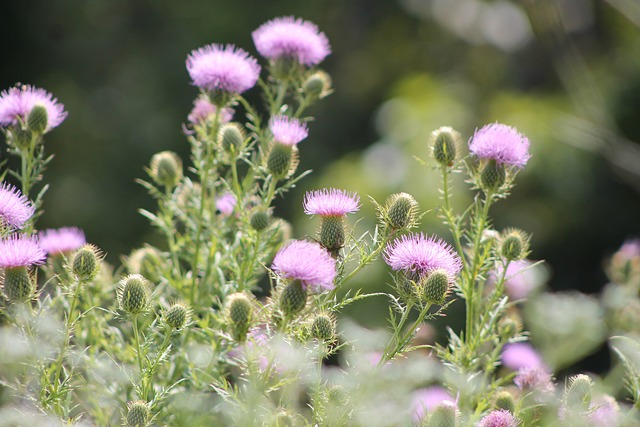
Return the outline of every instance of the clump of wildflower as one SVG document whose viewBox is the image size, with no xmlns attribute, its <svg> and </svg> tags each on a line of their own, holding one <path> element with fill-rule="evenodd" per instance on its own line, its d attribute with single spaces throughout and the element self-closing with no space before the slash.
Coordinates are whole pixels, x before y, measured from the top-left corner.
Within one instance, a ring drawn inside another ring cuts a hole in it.
<svg viewBox="0 0 640 427">
<path fill-rule="evenodd" d="M 35 214 L 35 208 L 26 196 L 21 193 L 17 188 L 5 182 L 0 187 L 0 226 L 3 223 L 15 228 L 18 229 L 22 228 L 26 222 Z"/>
<path fill-rule="evenodd" d="M 9 300 L 13 302 L 21 302 L 26 301 L 32 298 L 35 288 L 35 284 L 33 279 L 29 273 L 29 266 L 42 264 L 46 258 L 46 254 L 43 249 L 39 246 L 37 239 L 27 236 L 14 234 L 3 240 L 0 240 L 0 268 L 4 269 L 4 291 Z"/>
<path fill-rule="evenodd" d="M 82 247 L 86 242 L 85 234 L 82 230 L 76 227 L 63 227 L 58 229 L 48 229 L 38 233 L 40 246 L 51 256 L 72 252 Z"/>
<path fill-rule="evenodd" d="M 439 386 L 433 386 L 417 390 L 413 394 L 412 410 L 414 422 L 418 423 L 426 416 L 428 412 L 432 412 L 437 406 L 447 402 L 451 404 L 455 407 L 455 400 L 447 390 Z"/>
<path fill-rule="evenodd" d="M 66 118 L 67 114 L 64 110 L 64 106 L 48 92 L 43 89 L 38 88 L 28 85 L 24 85 L 14 87 L 0 93 L 0 126 L 6 127 L 11 125 L 20 127 L 26 123 L 30 124 L 30 128 L 36 125 L 36 129 L 28 129 L 41 134 L 45 133 L 58 126 Z M 37 117 L 28 118 L 37 106 Z"/>
<path fill-rule="evenodd" d="M 319 244 L 300 240 L 294 240 L 279 250 L 274 259 L 272 265 L 273 271 L 283 278 L 293 281 L 299 281 L 305 290 L 309 287 L 322 290 L 330 290 L 334 288 L 334 282 L 336 275 L 336 261 Z"/>
<path fill-rule="evenodd" d="M 506 345 L 503 350 L 501 357 L 502 364 L 506 367 L 513 370 L 517 370 L 525 368 L 541 368 L 545 366 L 541 356 L 534 348 L 531 344 L 524 342 L 520 342 L 516 343 L 511 343 Z"/>
<path fill-rule="evenodd" d="M 153 180 L 158 184 L 171 189 L 177 186 L 182 178 L 183 174 L 182 161 L 176 153 L 169 151 L 163 151 L 155 154 L 151 159 L 149 172 Z"/>
<path fill-rule="evenodd" d="M 383 207 L 378 207 L 378 213 L 380 220 L 392 230 L 403 230 L 412 228 L 416 225 L 418 218 L 419 205 L 415 199 L 409 193 L 399 193 L 391 195 L 387 198 Z"/>
<path fill-rule="evenodd" d="M 516 427 L 520 421 L 510 412 L 506 410 L 503 409 L 499 410 L 495 410 L 491 412 L 486 416 L 480 420 L 480 422 L 475 426 L 480 427 Z"/>
<path fill-rule="evenodd" d="M 210 101 L 209 97 L 200 94 L 194 101 L 194 106 L 188 116 L 188 121 L 194 125 L 209 124 L 213 122 L 218 108 Z M 229 108 L 222 108 L 220 112 L 219 121 L 220 124 L 224 124 L 230 122 L 233 117 L 234 111 Z"/>
<path fill-rule="evenodd" d="M 216 208 L 223 216 L 229 216 L 232 214 L 237 202 L 237 198 L 234 194 L 227 192 L 216 198 L 215 202 Z"/>
<path fill-rule="evenodd" d="M 101 255 L 99 250 L 94 246 L 90 244 L 86 244 L 77 250 L 71 262 L 71 269 L 79 281 L 84 281 L 84 282 L 92 280 L 98 273 Z"/>
<path fill-rule="evenodd" d="M 211 44 L 193 51 L 189 54 L 185 64 L 194 85 L 209 92 L 214 103 L 219 106 L 224 105 L 234 95 L 242 93 L 254 86 L 259 78 L 260 68 L 256 60 L 243 50 L 232 45 L 224 45 Z"/>
<path fill-rule="evenodd" d="M 552 392 L 554 388 L 551 375 L 546 370 L 541 367 L 525 367 L 520 369 L 519 369 L 514 379 L 514 384 L 521 390 L 528 391 L 532 391 L 543 394 Z"/>
<path fill-rule="evenodd" d="M 433 144 L 432 145 L 432 153 L 434 158 L 441 166 L 450 167 L 454 165 L 460 144 L 460 134 L 450 127 L 441 127 L 432 133 Z"/>
<path fill-rule="evenodd" d="M 267 169 L 275 179 L 282 179 L 293 174 L 298 164 L 297 153 L 297 144 L 303 140 L 308 136 L 308 130 L 306 125 L 295 118 L 279 115 L 271 118 L 269 122 L 269 128 L 273 136 L 273 140 L 267 158 Z"/>
<path fill-rule="evenodd" d="M 150 283 L 142 276 L 138 274 L 132 274 L 121 279 L 118 289 L 118 301 L 121 309 L 128 314 L 132 316 L 136 316 L 145 312 L 148 308 L 150 292 Z"/>
<path fill-rule="evenodd" d="M 360 209 L 359 198 L 356 194 L 337 189 L 332 188 L 307 192 L 303 204 L 305 213 L 309 215 L 320 215 L 322 219 L 319 235 L 321 244 L 330 251 L 335 254 L 344 246 L 345 240 L 345 234 L 344 218 L 346 214 L 356 212 Z"/>
</svg>

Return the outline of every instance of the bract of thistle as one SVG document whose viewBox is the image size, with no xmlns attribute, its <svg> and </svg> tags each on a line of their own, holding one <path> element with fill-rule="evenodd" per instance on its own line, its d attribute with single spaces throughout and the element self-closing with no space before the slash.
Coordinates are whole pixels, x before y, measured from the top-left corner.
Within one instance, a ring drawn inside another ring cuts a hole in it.
<svg viewBox="0 0 640 427">
<path fill-rule="evenodd" d="M 472 154 L 481 159 L 489 160 L 493 160 L 499 164 L 512 166 L 520 168 L 524 167 L 530 158 L 529 149 L 530 144 L 528 138 L 522 134 L 515 128 L 499 123 L 494 123 L 485 126 L 476 131 L 474 135 L 469 142 L 469 148 Z"/>
<path fill-rule="evenodd" d="M 0 93 L 0 126 L 18 125 L 19 121 L 26 122 L 29 115 L 35 106 L 41 106 L 45 108 L 47 113 L 47 123 L 45 131 L 46 132 L 56 127 L 62 123 L 67 116 L 64 106 L 46 90 L 27 85 L 13 87 Z"/>
<path fill-rule="evenodd" d="M 252 36 L 257 50 L 264 57 L 271 60 L 285 58 L 292 58 L 301 64 L 308 66 L 315 66 L 327 57 L 331 52 L 329 42 L 325 34 L 319 30 L 315 24 L 301 19 L 296 19 L 292 16 L 273 19 L 265 23 L 253 32 Z"/>
<path fill-rule="evenodd" d="M 256 60 L 243 50 L 232 45 L 225 45 L 211 44 L 193 51 L 189 54 L 185 64 L 194 85 L 209 91 L 219 91 L 234 94 L 240 94 L 253 87 L 259 78 L 260 68 Z"/>
<path fill-rule="evenodd" d="M 355 213 L 360 209 L 359 198 L 356 193 L 350 193 L 344 190 L 331 188 L 306 192 L 303 204 L 305 214 L 311 215 L 330 216 L 342 216 L 351 213 Z"/>
<path fill-rule="evenodd" d="M 310 287 L 320 290 L 330 290 L 334 288 L 334 282 L 336 275 L 336 262 L 325 249 L 322 248 L 319 244 L 300 240 L 295 240 L 280 249 L 273 260 L 272 268 L 275 273 L 286 279 L 300 281 L 304 288 Z"/>
<path fill-rule="evenodd" d="M 283 115 L 273 116 L 269 121 L 269 128 L 274 138 L 274 141 L 281 144 L 289 146 L 294 146 L 303 140 L 308 136 L 308 129 L 306 125 L 295 118 L 291 118 Z"/>
<path fill-rule="evenodd" d="M 37 238 L 29 236 L 17 234 L 13 234 L 5 239 L 0 241 L 0 268 L 8 268 L 23 267 L 42 264 L 46 258 L 46 252 L 40 246 Z"/>
<path fill-rule="evenodd" d="M 413 233 L 399 238 L 388 245 L 384 253 L 384 258 L 387 264 L 394 270 L 401 270 L 413 279 L 423 278 L 436 269 L 444 269 L 449 275 L 450 280 L 454 280 L 462 268 L 462 262 L 459 256 L 451 246 L 442 240 L 434 236 L 427 236 L 422 233 L 417 234 Z"/>
<path fill-rule="evenodd" d="M 41 248 L 45 250 L 50 255 L 55 255 L 74 251 L 82 247 L 86 242 L 85 234 L 82 230 L 76 227 L 64 227 L 57 229 L 47 229 L 38 233 Z"/>
</svg>

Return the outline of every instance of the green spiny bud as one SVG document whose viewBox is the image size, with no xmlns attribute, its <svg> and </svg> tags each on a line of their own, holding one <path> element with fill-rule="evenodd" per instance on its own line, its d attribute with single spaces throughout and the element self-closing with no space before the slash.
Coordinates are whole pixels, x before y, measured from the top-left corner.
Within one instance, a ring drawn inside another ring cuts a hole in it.
<svg viewBox="0 0 640 427">
<path fill-rule="evenodd" d="M 336 385 L 328 388 L 326 393 L 326 397 L 329 403 L 333 404 L 334 406 L 339 407 L 346 405 L 349 401 L 349 397 L 347 392 L 343 386 Z"/>
<path fill-rule="evenodd" d="M 592 392 L 592 388 L 593 384 L 591 378 L 583 374 L 579 374 L 570 378 L 568 387 L 565 394 L 565 399 L 566 405 L 570 408 L 582 410 L 587 410 L 591 404 Z"/>
<path fill-rule="evenodd" d="M 500 409 L 506 410 L 515 415 L 516 404 L 514 396 L 510 392 L 503 390 L 498 393 L 495 400 L 494 407 L 495 410 L 502 410 Z"/>
<path fill-rule="evenodd" d="M 417 289 L 416 283 L 403 275 L 396 278 L 396 284 L 398 292 L 401 297 L 406 303 L 411 302 L 415 302 L 418 294 Z"/>
<path fill-rule="evenodd" d="M 403 193 L 398 193 L 388 197 L 385 203 L 383 218 L 389 227 L 395 230 L 412 228 L 417 222 L 418 204 L 411 194 Z"/>
<path fill-rule="evenodd" d="M 48 113 L 46 108 L 42 105 L 35 105 L 29 114 L 27 119 L 27 123 L 28 129 L 35 133 L 39 134 L 43 134 L 46 130 L 48 125 Z"/>
<path fill-rule="evenodd" d="M 246 340 L 246 336 L 251 325 L 253 314 L 253 304 L 247 295 L 243 293 L 235 293 L 228 297 L 227 307 L 232 332 L 234 337 L 237 341 L 242 342 Z"/>
<path fill-rule="evenodd" d="M 449 281 L 450 283 L 449 273 L 443 269 L 437 269 L 430 273 L 425 282 L 424 287 L 424 298 L 426 302 L 433 304 L 442 304 L 444 301 L 449 289 Z"/>
<path fill-rule="evenodd" d="M 149 301 L 149 290 L 150 284 L 144 277 L 138 274 L 131 274 L 121 280 L 119 288 L 119 303 L 122 310 L 131 315 L 134 316 L 141 314 L 147 309 Z"/>
<path fill-rule="evenodd" d="M 35 284 L 29 273 L 28 268 L 24 266 L 20 266 L 16 267 L 6 268 L 4 272 L 4 291 L 8 299 L 13 303 L 20 302 L 24 302 L 30 300 L 33 296 Z"/>
<path fill-rule="evenodd" d="M 230 152 L 233 146 L 234 152 L 238 152 L 240 148 L 244 145 L 245 138 L 244 133 L 242 129 L 239 124 L 235 123 L 227 123 L 221 127 L 218 135 L 219 143 L 225 151 Z"/>
<path fill-rule="evenodd" d="M 177 330 L 182 328 L 187 322 L 189 315 L 188 310 L 183 304 L 176 303 L 164 312 L 164 318 L 167 325 L 172 328 Z"/>
<path fill-rule="evenodd" d="M 146 426 L 149 418 L 150 412 L 149 408 L 146 402 L 141 401 L 128 402 L 128 411 L 126 419 L 127 426 L 134 427 L 142 427 Z"/>
<path fill-rule="evenodd" d="M 501 239 L 500 253 L 506 260 L 511 261 L 523 259 L 528 252 L 529 240 L 525 233 L 520 230 L 514 229 L 510 229 L 506 231 Z"/>
<path fill-rule="evenodd" d="M 284 178 L 291 174 L 295 170 L 295 166 L 297 166 L 297 159 L 295 153 L 295 147 L 279 143 L 273 143 L 267 159 L 267 169 L 274 179 L 279 180 Z"/>
<path fill-rule="evenodd" d="M 430 427 L 456 427 L 456 408 L 454 403 L 448 402 L 444 402 L 437 405 L 431 414 L 428 419 L 427 426 Z"/>
<path fill-rule="evenodd" d="M 336 253 L 344 246 L 345 240 L 345 231 L 344 220 L 342 216 L 323 216 L 322 218 L 319 236 L 321 245 L 328 249 L 331 253 Z"/>
<path fill-rule="evenodd" d="M 159 280 L 158 266 L 160 266 L 162 262 L 162 258 L 160 253 L 155 247 L 143 247 L 145 248 L 140 248 L 132 252 L 130 256 L 126 260 L 126 265 L 130 273 L 134 273 L 139 274 L 155 282 Z"/>
<path fill-rule="evenodd" d="M 11 143 L 15 145 L 18 149 L 22 150 L 26 150 L 31 146 L 33 139 L 33 132 L 29 129 L 24 129 L 20 126 L 16 126 L 12 128 L 11 137 Z"/>
<path fill-rule="evenodd" d="M 522 331 L 522 324 L 517 319 L 510 317 L 505 317 L 499 322 L 498 327 L 498 332 L 500 336 L 507 340 L 515 336 Z"/>
<path fill-rule="evenodd" d="M 494 160 L 489 160 L 484 167 L 481 173 L 480 179 L 482 188 L 486 193 L 493 192 L 497 190 L 505 183 L 506 179 L 506 171 L 503 165 L 498 163 Z"/>
<path fill-rule="evenodd" d="M 268 227 L 270 220 L 270 216 L 268 212 L 263 210 L 256 210 L 251 216 L 250 220 L 250 224 L 253 229 L 257 231 L 261 231 Z"/>
<path fill-rule="evenodd" d="M 319 340 L 328 341 L 333 339 L 335 335 L 335 323 L 333 319 L 329 315 L 325 314 L 320 314 L 315 317 L 311 325 L 311 336 Z"/>
<path fill-rule="evenodd" d="M 153 180 L 158 184 L 170 188 L 175 188 L 181 180 L 183 175 L 182 166 L 182 162 L 176 153 L 169 151 L 164 151 L 156 154 L 152 157 L 150 165 L 150 174 Z"/>
<path fill-rule="evenodd" d="M 292 317 L 302 311 L 306 305 L 307 299 L 307 292 L 306 290 L 299 281 L 295 280 L 284 287 L 280 296 L 279 304 L 283 314 L 287 317 Z"/>
<path fill-rule="evenodd" d="M 274 427 L 293 427 L 295 424 L 294 420 L 294 416 L 286 410 L 282 409 L 276 413 L 273 419 L 273 423 L 271 425 Z"/>
<path fill-rule="evenodd" d="M 455 161 L 457 153 L 457 148 L 460 143 L 460 137 L 459 133 L 449 127 L 443 127 L 433 132 L 433 155 L 435 159 L 440 165 L 449 167 L 453 165 Z"/>
<path fill-rule="evenodd" d="M 88 244 L 77 250 L 72 260 L 71 269 L 79 281 L 84 281 L 84 282 L 92 280 L 96 275 L 98 273 L 100 260 L 99 250 L 93 245 Z"/>
<path fill-rule="evenodd" d="M 321 71 L 317 71 L 308 77 L 303 84 L 303 91 L 309 98 L 314 99 L 318 99 L 323 98 L 330 94 L 331 90 L 331 79 L 329 75 L 325 72 Z"/>
</svg>

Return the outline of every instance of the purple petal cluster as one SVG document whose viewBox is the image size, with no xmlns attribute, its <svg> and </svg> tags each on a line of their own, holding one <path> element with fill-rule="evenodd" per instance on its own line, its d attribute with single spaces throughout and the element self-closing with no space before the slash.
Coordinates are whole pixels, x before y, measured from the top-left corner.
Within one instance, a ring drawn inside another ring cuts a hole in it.
<svg viewBox="0 0 640 427">
<path fill-rule="evenodd" d="M 57 126 L 66 118 L 67 114 L 64 110 L 64 106 L 48 92 L 43 89 L 33 87 L 29 85 L 18 86 L 2 92 L 0 95 L 0 126 L 17 125 L 19 117 L 24 122 L 35 105 L 42 105 L 47 111 L 47 116 L 48 120 L 46 132 Z"/>
<path fill-rule="evenodd" d="M 500 410 L 495 410 L 491 412 L 486 416 L 480 420 L 476 427 L 515 427 L 519 424 L 519 420 L 512 414 L 508 410 L 502 409 Z"/>
<path fill-rule="evenodd" d="M 504 348 L 501 357 L 502 364 L 506 367 L 512 370 L 518 370 L 524 368 L 544 368 L 545 365 L 540 355 L 531 344 L 524 342 L 507 344 Z"/>
<path fill-rule="evenodd" d="M 3 183 L 0 187 L 0 221 L 4 222 L 15 228 L 21 228 L 28 219 L 32 217 L 35 212 L 35 208 L 31 203 L 28 198 L 21 193 L 17 188 L 7 183 Z"/>
<path fill-rule="evenodd" d="M 4 240 L 0 240 L 0 268 L 9 268 L 22 267 L 40 264 L 44 262 L 46 255 L 45 251 L 41 248 L 37 239 L 29 236 L 13 234 Z"/>
<path fill-rule="evenodd" d="M 416 277 L 423 277 L 437 269 L 443 269 L 448 272 L 452 280 L 456 277 L 462 268 L 462 262 L 459 256 L 451 246 L 442 240 L 433 236 L 429 237 L 421 233 L 417 234 L 414 233 L 400 237 L 390 244 L 385 248 L 384 258 L 387 264 L 394 270 L 402 270 L 407 274 Z"/>
<path fill-rule="evenodd" d="M 186 61 L 186 66 L 194 85 L 206 90 L 217 91 L 239 94 L 253 87 L 259 78 L 260 68 L 256 60 L 243 50 L 232 45 L 223 45 L 211 44 L 198 49 L 191 52 Z"/>
<path fill-rule="evenodd" d="M 588 418 L 595 426 L 600 427 L 616 426 L 620 421 L 621 417 L 619 405 L 615 399 L 609 395 L 602 395 L 593 399 L 592 404 L 591 402 Z"/>
<path fill-rule="evenodd" d="M 39 233 L 39 242 L 41 247 L 48 255 L 55 255 L 63 253 L 68 253 L 76 250 L 82 247 L 86 242 L 85 234 L 81 229 L 74 227 L 65 227 L 57 229 L 51 229 L 45 230 Z"/>
<path fill-rule="evenodd" d="M 519 369 L 517 374 L 514 379 L 514 383 L 519 389 L 529 391 L 535 391 L 541 393 L 547 393 L 552 392 L 554 388 L 551 375 L 543 367 L 527 367 Z"/>
<path fill-rule="evenodd" d="M 479 158 L 493 160 L 500 164 L 505 164 L 521 168 L 525 166 L 530 157 L 529 150 L 530 143 L 528 139 L 514 128 L 500 123 L 494 123 L 485 126 L 476 131 L 469 143 L 470 151 Z"/>
<path fill-rule="evenodd" d="M 274 272 L 287 279 L 295 280 L 299 280 L 304 287 L 312 287 L 326 290 L 330 290 L 334 288 L 334 282 L 336 275 L 336 262 L 325 249 L 316 243 L 298 240 L 295 240 L 280 249 L 273 260 L 272 268 Z"/>
<path fill-rule="evenodd" d="M 237 199 L 235 195 L 227 192 L 222 195 L 216 199 L 215 203 L 216 205 L 216 209 L 221 212 L 222 215 L 227 216 L 231 215 L 237 203 Z"/>
<path fill-rule="evenodd" d="M 430 386 L 432 387 L 423 388 L 415 391 L 413 395 L 412 411 L 413 415 L 413 420 L 417 423 L 425 417 L 427 413 L 432 411 L 440 404 L 446 403 L 455 405 L 455 400 L 447 390 L 439 386 Z"/>
<path fill-rule="evenodd" d="M 188 121 L 193 124 L 199 124 L 204 122 L 213 121 L 217 110 L 217 106 L 213 105 L 207 96 L 199 96 L 194 102 L 194 106 L 189 115 L 188 116 Z M 221 124 L 227 123 L 231 121 L 233 117 L 233 110 L 229 108 L 222 108 L 219 119 Z"/>
<path fill-rule="evenodd" d="M 312 191 L 305 194 L 305 198 L 303 204 L 305 214 L 313 215 L 316 214 L 322 216 L 342 216 L 350 213 L 354 213 L 358 211 L 360 207 L 359 202 L 359 197 L 354 193 L 350 193 L 346 191 L 332 188 Z"/>
<path fill-rule="evenodd" d="M 308 66 L 316 65 L 326 58 L 331 52 L 329 42 L 325 34 L 319 31 L 318 27 L 311 22 L 289 16 L 276 18 L 263 24 L 251 34 L 258 52 L 267 59 L 293 58 L 301 64 Z"/>
<path fill-rule="evenodd" d="M 283 115 L 279 115 L 271 118 L 269 122 L 269 128 L 276 142 L 284 145 L 293 146 L 297 144 L 308 136 L 308 129 L 306 125 L 295 118 L 291 118 Z"/>
</svg>

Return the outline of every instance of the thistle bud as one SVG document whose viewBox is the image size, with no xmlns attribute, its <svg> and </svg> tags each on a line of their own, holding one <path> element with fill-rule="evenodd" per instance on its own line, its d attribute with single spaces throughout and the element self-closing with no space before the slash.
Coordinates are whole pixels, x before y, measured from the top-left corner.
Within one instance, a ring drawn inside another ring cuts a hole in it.
<svg viewBox="0 0 640 427">
<path fill-rule="evenodd" d="M 325 72 L 321 71 L 317 71 L 308 77 L 303 84 L 303 92 L 311 99 L 320 99 L 325 97 L 330 94 L 331 90 L 331 79 L 329 75 Z"/>
<path fill-rule="evenodd" d="M 29 273 L 27 266 L 17 266 L 19 267 L 6 268 L 4 272 L 4 292 L 9 300 L 14 303 L 27 301 L 32 298 L 35 288 L 35 284 Z"/>
<path fill-rule="evenodd" d="M 504 165 L 498 163 L 494 160 L 488 160 L 481 173 L 480 180 L 481 186 L 485 193 L 493 192 L 497 190 L 505 183 L 506 179 L 506 171 Z"/>
<path fill-rule="evenodd" d="M 333 319 L 329 315 L 325 314 L 320 314 L 315 317 L 311 325 L 311 335 L 312 337 L 322 341 L 328 341 L 332 340 L 335 336 L 335 323 Z"/>
<path fill-rule="evenodd" d="M 320 244 L 326 248 L 331 252 L 335 254 L 344 246 L 345 240 L 345 233 L 344 218 L 341 216 L 323 216 L 322 218 L 319 236 Z"/>
<path fill-rule="evenodd" d="M 407 303 L 416 301 L 418 295 L 417 286 L 415 282 L 404 276 L 401 276 L 396 278 L 396 285 L 398 293 L 403 300 Z"/>
<path fill-rule="evenodd" d="M 436 269 L 428 275 L 424 285 L 424 298 L 426 302 L 433 304 L 442 304 L 444 301 L 449 288 L 449 275 L 447 271 L 443 269 Z"/>
<path fill-rule="evenodd" d="M 138 315 L 146 311 L 149 301 L 149 290 L 150 284 L 144 277 L 138 274 L 132 274 L 120 280 L 119 293 L 118 298 L 121 309 L 132 316 Z"/>
<path fill-rule="evenodd" d="M 282 408 L 273 418 L 273 422 L 270 426 L 277 427 L 292 427 L 295 425 L 294 416 L 287 411 Z"/>
<path fill-rule="evenodd" d="M 274 143 L 272 146 L 267 159 L 267 168 L 269 172 L 275 180 L 280 180 L 291 174 L 295 168 L 293 167 L 297 162 L 295 156 L 294 147 L 287 145 L 278 143 Z"/>
<path fill-rule="evenodd" d="M 22 150 L 26 150 L 31 146 L 33 139 L 33 132 L 29 129 L 24 129 L 20 126 L 16 126 L 12 128 L 11 137 L 11 143 L 15 145 L 18 149 Z"/>
<path fill-rule="evenodd" d="M 182 328 L 187 323 L 188 317 L 188 310 L 183 304 L 176 303 L 164 312 L 164 318 L 166 323 L 170 328 L 178 330 Z"/>
<path fill-rule="evenodd" d="M 385 203 L 383 214 L 383 218 L 385 222 L 390 228 L 396 230 L 412 228 L 417 222 L 418 204 L 411 194 L 403 193 L 398 193 L 388 197 Z"/>
<path fill-rule="evenodd" d="M 234 152 L 238 152 L 240 148 L 244 145 L 245 138 L 244 133 L 242 129 L 239 124 L 235 123 L 229 123 L 222 126 L 219 132 L 218 137 L 219 143 L 225 151 L 230 152 L 233 146 Z"/>
<path fill-rule="evenodd" d="M 456 408 L 454 404 L 450 402 L 442 402 L 436 406 L 432 413 L 429 417 L 426 425 L 429 427 L 456 427 Z"/>
<path fill-rule="evenodd" d="M 140 248 L 132 252 L 130 256 L 126 260 L 126 265 L 129 272 L 142 275 L 150 280 L 155 282 L 159 280 L 158 266 L 160 266 L 162 262 L 162 258 L 160 253 L 155 247 L 143 247 L 145 248 Z"/>
<path fill-rule="evenodd" d="M 46 130 L 48 125 L 48 114 L 47 110 L 44 106 L 40 105 L 35 105 L 32 109 L 27 118 L 27 125 L 28 129 L 35 133 L 39 134 L 43 134 Z"/>
<path fill-rule="evenodd" d="M 515 415 L 515 410 L 516 404 L 514 396 L 510 392 L 503 390 L 498 393 L 494 405 L 494 410 L 506 410 Z"/>
<path fill-rule="evenodd" d="M 230 321 L 231 330 L 235 340 L 241 342 L 245 341 L 248 332 L 251 325 L 253 314 L 253 306 L 251 301 L 247 295 L 243 293 L 236 293 L 229 296 L 227 304 L 228 317 Z"/>
<path fill-rule="evenodd" d="M 460 137 L 459 133 L 449 127 L 442 127 L 433 132 L 433 155 L 435 159 L 440 165 L 449 167 L 454 165 L 457 153 L 457 148 L 460 143 Z"/>
<path fill-rule="evenodd" d="M 270 220 L 270 216 L 268 212 L 263 210 L 256 210 L 251 216 L 250 220 L 250 224 L 253 229 L 257 231 L 261 231 L 268 227 Z"/>
<path fill-rule="evenodd" d="M 71 268 L 73 272 L 79 281 L 84 281 L 84 282 L 92 280 L 98 272 L 100 258 L 98 249 L 92 245 L 88 244 L 77 250 L 73 258 Z"/>
<path fill-rule="evenodd" d="M 583 374 L 579 374 L 569 379 L 569 385 L 565 393 L 565 402 L 567 406 L 572 409 L 583 410 L 588 410 L 591 403 L 592 393 L 592 388 L 593 384 L 591 378 Z"/>
<path fill-rule="evenodd" d="M 307 293 L 306 289 L 302 287 L 300 281 L 295 280 L 284 287 L 280 296 L 279 304 L 283 314 L 287 317 L 292 317 L 296 315 L 305 308 L 307 300 Z"/>
<path fill-rule="evenodd" d="M 149 418 L 150 412 L 149 408 L 146 402 L 141 401 L 128 402 L 128 410 L 127 414 L 126 419 L 127 426 L 134 427 L 142 427 L 146 426 Z"/>
<path fill-rule="evenodd" d="M 525 233 L 520 230 L 514 229 L 510 229 L 506 231 L 501 239 L 500 254 L 508 261 L 520 260 L 524 258 L 528 252 L 529 240 Z"/>
<path fill-rule="evenodd" d="M 178 185 L 183 175 L 182 166 L 182 162 L 176 153 L 169 151 L 164 151 L 156 154 L 152 157 L 150 165 L 150 174 L 153 180 L 158 184 L 169 188 L 173 188 Z"/>
</svg>

